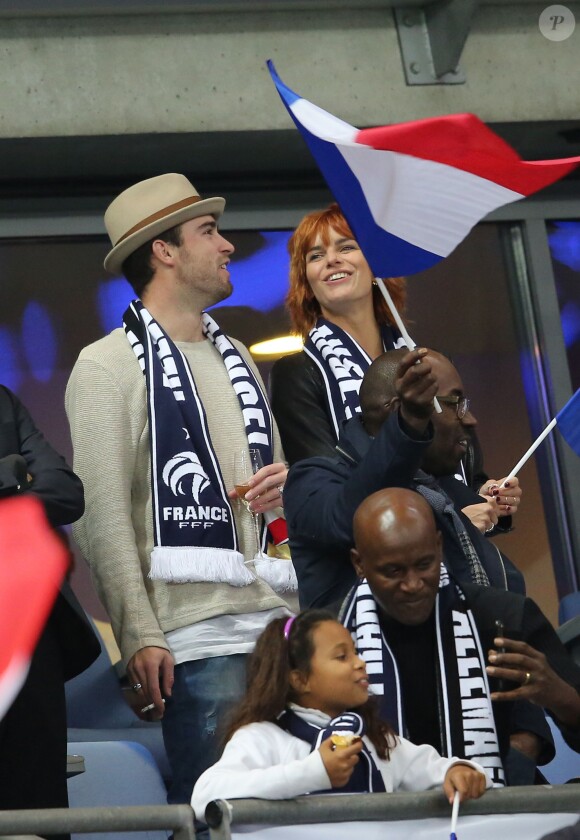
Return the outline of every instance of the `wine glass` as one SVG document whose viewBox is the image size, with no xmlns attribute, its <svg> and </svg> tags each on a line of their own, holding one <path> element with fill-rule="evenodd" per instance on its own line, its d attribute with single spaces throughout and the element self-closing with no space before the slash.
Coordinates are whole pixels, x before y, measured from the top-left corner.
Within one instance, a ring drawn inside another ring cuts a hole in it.
<svg viewBox="0 0 580 840">
<path fill-rule="evenodd" d="M 260 451 L 254 448 L 237 450 L 234 457 L 234 484 L 236 492 L 239 498 L 252 517 L 253 522 L 257 548 L 256 554 L 257 558 L 262 556 L 259 520 L 259 514 L 254 513 L 250 508 L 250 504 L 245 498 L 246 493 L 251 489 L 249 483 L 250 478 L 264 466 Z"/>
</svg>

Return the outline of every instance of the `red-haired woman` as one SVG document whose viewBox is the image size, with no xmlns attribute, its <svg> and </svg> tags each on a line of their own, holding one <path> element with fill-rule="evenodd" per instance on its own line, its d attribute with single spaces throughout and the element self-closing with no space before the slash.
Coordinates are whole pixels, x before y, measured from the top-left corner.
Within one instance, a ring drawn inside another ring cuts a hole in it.
<svg viewBox="0 0 580 840">
<path fill-rule="evenodd" d="M 271 377 L 272 407 L 280 433 L 285 454 L 290 465 L 302 459 L 317 456 L 335 457 L 341 421 L 349 418 L 359 411 L 359 389 L 366 369 L 382 352 L 404 345 L 371 270 L 338 204 L 331 204 L 328 208 L 305 215 L 289 241 L 290 265 L 290 286 L 287 303 L 294 330 L 305 339 L 304 350 L 282 358 L 273 365 Z M 508 489 L 500 489 L 503 480 L 488 479 L 484 474 L 476 435 L 472 434 L 473 443 L 465 468 L 467 484 L 487 500 L 484 505 L 476 496 L 470 506 L 465 499 L 460 504 L 481 533 L 490 533 L 496 525 L 501 532 L 511 530 L 511 515 L 517 511 L 521 495 L 518 479 L 511 479 Z M 406 292 L 404 278 L 388 278 L 385 283 L 400 314 L 404 311 Z"/>
<path fill-rule="evenodd" d="M 305 339 L 304 351 L 279 359 L 272 369 L 272 405 L 289 463 L 317 455 L 333 456 L 339 433 L 339 423 L 359 411 L 358 393 L 364 373 L 372 361 L 383 352 L 404 345 L 367 262 L 338 205 L 332 204 L 327 209 L 310 213 L 299 224 L 289 242 L 290 262 L 290 287 L 287 302 L 294 331 Z M 399 312 L 403 311 L 405 300 L 405 282 L 402 277 L 385 281 Z"/>
</svg>

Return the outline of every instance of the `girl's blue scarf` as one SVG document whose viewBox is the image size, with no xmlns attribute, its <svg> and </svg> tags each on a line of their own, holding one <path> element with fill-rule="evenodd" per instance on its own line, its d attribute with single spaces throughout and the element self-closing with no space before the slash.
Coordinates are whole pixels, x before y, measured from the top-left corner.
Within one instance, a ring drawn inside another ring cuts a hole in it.
<svg viewBox="0 0 580 840">
<path fill-rule="evenodd" d="M 353 712 L 347 712 L 333 719 L 324 727 L 320 726 L 308 721 L 291 709 L 286 709 L 278 719 L 277 723 L 285 730 L 296 737 L 310 744 L 312 752 L 320 747 L 321 743 L 331 737 L 334 732 L 341 732 L 354 733 L 362 738 L 365 733 L 365 724 L 361 716 Z M 386 790 L 382 776 L 371 753 L 363 741 L 363 748 L 359 755 L 360 760 L 355 766 L 349 781 L 345 786 L 331 790 L 317 791 L 317 793 L 359 793 L 382 792 Z"/>
</svg>

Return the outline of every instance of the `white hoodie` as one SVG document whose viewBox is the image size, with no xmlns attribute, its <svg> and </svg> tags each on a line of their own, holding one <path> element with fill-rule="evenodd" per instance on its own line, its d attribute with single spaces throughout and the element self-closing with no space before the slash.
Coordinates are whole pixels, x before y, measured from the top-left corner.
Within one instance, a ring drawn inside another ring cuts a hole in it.
<svg viewBox="0 0 580 840">
<path fill-rule="evenodd" d="M 309 744 L 269 722 L 258 722 L 239 728 L 227 744 L 220 760 L 201 775 L 194 788 L 191 803 L 197 817 L 203 821 L 206 805 L 216 799 L 258 798 L 265 799 L 288 799 L 313 791 L 328 790 L 332 787 L 319 751 L 310 752 Z M 396 746 L 391 748 L 389 761 L 381 759 L 369 739 L 365 736 L 364 741 L 382 775 L 386 791 L 421 791 L 442 785 L 448 769 L 458 763 L 469 765 L 486 776 L 488 788 L 492 784 L 482 768 L 474 762 L 453 758 L 444 758 L 430 745 L 417 746 L 406 739 L 397 736 Z M 291 704 L 292 710 L 309 722 L 325 728 L 331 718 L 318 710 L 307 709 Z"/>
</svg>

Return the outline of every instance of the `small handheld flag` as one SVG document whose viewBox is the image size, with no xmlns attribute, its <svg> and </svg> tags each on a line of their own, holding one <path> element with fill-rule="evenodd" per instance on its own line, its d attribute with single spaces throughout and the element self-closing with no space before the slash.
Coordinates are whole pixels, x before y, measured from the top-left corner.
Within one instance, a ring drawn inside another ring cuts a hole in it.
<svg viewBox="0 0 580 840">
<path fill-rule="evenodd" d="M 0 720 L 11 705 L 25 680 L 31 656 L 56 596 L 66 569 L 66 551 L 48 524 L 42 505 L 35 497 L 28 495 L 6 499 L 0 502 L 0 634 L 3 642 L 0 648 Z"/>
<path fill-rule="evenodd" d="M 375 276 L 390 277 L 412 274 L 427 269 L 449 255 L 477 223 L 494 209 L 532 194 L 569 173 L 580 161 L 580 157 L 549 161 L 523 161 L 511 147 L 473 114 L 458 114 L 359 130 L 299 96 L 281 81 L 272 62 L 268 61 L 268 68 L 282 100 L 309 147 L 329 187 L 341 208 Z"/>
<path fill-rule="evenodd" d="M 516 475 L 542 442 L 553 429 L 557 425 L 563 437 L 576 454 L 580 456 L 580 388 L 551 421 L 509 473 L 506 480 Z"/>
</svg>

